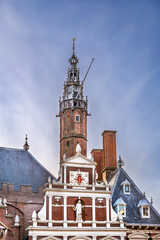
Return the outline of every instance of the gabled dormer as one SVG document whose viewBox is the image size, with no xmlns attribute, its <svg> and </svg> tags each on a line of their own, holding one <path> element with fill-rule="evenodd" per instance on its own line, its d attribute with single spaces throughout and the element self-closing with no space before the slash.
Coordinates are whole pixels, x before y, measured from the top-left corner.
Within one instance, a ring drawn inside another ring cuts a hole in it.
<svg viewBox="0 0 160 240">
<path fill-rule="evenodd" d="M 129 181 L 126 179 L 124 179 L 126 180 L 122 182 L 121 185 L 123 189 L 123 193 L 126 194 L 130 194 L 131 188 L 131 186 L 129 185 L 131 185 Z"/>
<path fill-rule="evenodd" d="M 148 200 L 144 198 L 145 199 L 140 200 L 137 207 L 138 207 L 142 218 L 150 218 L 150 204 Z"/>
<path fill-rule="evenodd" d="M 121 197 L 117 199 L 113 205 L 113 206 L 115 209 L 118 216 L 126 217 L 126 204 L 122 198 Z"/>
</svg>

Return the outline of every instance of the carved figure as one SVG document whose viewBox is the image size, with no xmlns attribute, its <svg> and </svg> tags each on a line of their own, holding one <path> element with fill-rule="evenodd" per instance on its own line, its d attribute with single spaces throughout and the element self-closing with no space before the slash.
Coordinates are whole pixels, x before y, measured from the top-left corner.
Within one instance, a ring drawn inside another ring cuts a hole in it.
<svg viewBox="0 0 160 240">
<path fill-rule="evenodd" d="M 82 221 L 82 207 L 81 200 L 79 199 L 75 207 L 76 215 L 76 220 L 78 221 Z"/>
</svg>

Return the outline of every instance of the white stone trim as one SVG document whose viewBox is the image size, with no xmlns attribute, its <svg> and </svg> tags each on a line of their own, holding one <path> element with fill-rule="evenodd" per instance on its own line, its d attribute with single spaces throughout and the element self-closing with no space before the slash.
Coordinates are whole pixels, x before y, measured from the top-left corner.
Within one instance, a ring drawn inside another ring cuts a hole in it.
<svg viewBox="0 0 160 240">
<path fill-rule="evenodd" d="M 135 232 L 131 234 L 127 237 L 130 239 L 147 239 L 150 237 L 146 234 L 138 232 Z"/>
<path fill-rule="evenodd" d="M 64 198 L 64 221 L 63 226 L 66 227 L 67 227 L 67 196 L 64 196 L 63 200 Z"/>
<path fill-rule="evenodd" d="M 106 218 L 107 222 L 106 227 L 109 228 L 110 226 L 109 220 L 110 222 L 109 217 L 109 199 L 110 199 L 107 195 L 106 200 Z"/>
<path fill-rule="evenodd" d="M 92 197 L 92 219 L 93 223 L 92 221 L 92 227 L 95 228 L 96 226 L 96 222 L 95 224 L 96 219 L 95 206 L 95 197 Z"/>
<path fill-rule="evenodd" d="M 94 168 L 94 170 L 96 166 L 92 164 L 84 163 L 77 163 L 69 162 L 67 163 L 63 163 L 62 166 L 71 167 L 78 167 L 81 168 L 79 167 L 84 168 Z"/>
<path fill-rule="evenodd" d="M 109 194 L 104 191 L 103 192 L 95 190 L 96 191 L 88 190 L 84 190 L 83 188 L 82 192 L 80 189 L 75 190 L 77 189 L 54 189 L 54 193 L 53 191 L 51 192 L 47 190 L 46 193 L 47 196 L 58 196 L 56 195 L 61 196 L 72 197 L 81 195 L 83 197 L 90 197 L 94 196 L 98 198 L 105 198 L 110 197 L 110 194 Z"/>
</svg>

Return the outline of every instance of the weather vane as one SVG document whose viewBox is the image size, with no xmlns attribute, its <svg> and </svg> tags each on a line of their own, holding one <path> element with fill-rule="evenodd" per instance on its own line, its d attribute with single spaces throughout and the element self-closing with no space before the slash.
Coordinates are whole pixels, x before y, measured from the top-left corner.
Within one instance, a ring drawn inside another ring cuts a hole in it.
<svg viewBox="0 0 160 240">
<path fill-rule="evenodd" d="M 71 39 L 73 40 L 73 55 L 74 53 L 75 47 L 75 43 L 74 43 L 76 40 L 76 38 Z"/>
</svg>

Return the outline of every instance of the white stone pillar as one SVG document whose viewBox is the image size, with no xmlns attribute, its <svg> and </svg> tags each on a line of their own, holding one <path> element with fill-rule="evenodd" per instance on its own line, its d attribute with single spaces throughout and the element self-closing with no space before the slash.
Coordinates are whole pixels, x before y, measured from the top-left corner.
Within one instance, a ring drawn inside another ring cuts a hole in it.
<svg viewBox="0 0 160 240">
<path fill-rule="evenodd" d="M 121 240 L 124 240 L 124 236 L 121 236 Z"/>
<path fill-rule="evenodd" d="M 33 234 L 32 236 L 32 240 L 37 240 L 37 236 Z"/>
<path fill-rule="evenodd" d="M 64 187 L 66 190 L 66 165 L 64 165 Z"/>
<path fill-rule="evenodd" d="M 67 240 L 67 236 L 65 235 L 63 235 L 63 240 Z"/>
<path fill-rule="evenodd" d="M 92 227 L 96 227 L 96 222 L 95 224 L 96 219 L 94 218 L 96 217 L 95 214 L 96 216 L 95 207 L 95 197 L 92 197 Z"/>
<path fill-rule="evenodd" d="M 52 196 L 49 196 L 49 224 L 47 225 L 50 227 L 52 227 L 52 222 L 51 223 L 50 221 L 52 221 L 52 200 Z"/>
<path fill-rule="evenodd" d="M 63 227 L 67 227 L 67 198 L 68 197 L 64 196 L 64 222 Z"/>
<path fill-rule="evenodd" d="M 96 184 L 95 183 L 94 170 L 94 169 L 93 167 L 92 170 L 92 184 Z"/>
<path fill-rule="evenodd" d="M 107 228 L 111 226 L 110 225 L 109 220 L 110 222 L 109 217 L 109 210 L 110 206 L 109 201 L 109 197 L 107 197 L 106 200 L 106 218 L 107 222 L 106 226 Z"/>
</svg>

